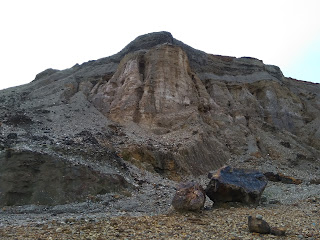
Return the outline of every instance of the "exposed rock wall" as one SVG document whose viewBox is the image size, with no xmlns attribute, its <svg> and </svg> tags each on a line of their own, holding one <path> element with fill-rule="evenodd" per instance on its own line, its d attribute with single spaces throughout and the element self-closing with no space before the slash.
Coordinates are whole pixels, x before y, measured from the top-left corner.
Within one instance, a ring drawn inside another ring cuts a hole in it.
<svg viewBox="0 0 320 240">
<path fill-rule="evenodd" d="M 169 128 L 177 123 L 187 120 L 193 112 L 199 115 L 198 110 L 208 111 L 210 108 L 210 98 L 204 87 L 203 83 L 191 71 L 186 53 L 179 47 L 166 44 L 160 45 L 148 51 L 139 51 L 134 54 L 130 54 L 123 59 L 113 77 L 106 83 L 100 86 L 96 93 L 92 97 L 93 103 L 103 112 L 113 120 L 122 123 L 133 121 L 146 128 Z"/>
<path fill-rule="evenodd" d="M 197 174 L 203 173 L 207 167 L 218 168 L 230 158 L 230 154 L 234 156 L 238 155 L 258 158 L 271 156 L 273 160 L 280 160 L 295 159 L 298 153 L 315 160 L 319 148 L 307 149 L 299 144 L 295 144 L 297 153 L 283 151 L 276 143 L 279 138 L 290 139 L 297 134 L 301 133 L 301 128 L 305 127 L 305 100 L 290 88 L 287 82 L 292 81 L 285 78 L 278 66 L 266 65 L 260 60 L 252 58 L 238 58 L 213 55 L 209 55 L 194 49 L 176 40 L 172 42 L 170 38 L 167 43 L 154 46 L 149 45 L 141 50 L 126 55 L 120 63 L 116 72 L 110 80 L 98 86 L 90 97 L 94 105 L 109 118 L 123 125 L 127 126 L 134 123 L 153 134 L 163 136 L 167 142 L 174 134 L 174 138 L 179 145 L 172 158 L 177 167 L 169 171 L 179 171 Z M 316 137 L 309 141 L 312 146 L 316 146 L 319 141 Z M 195 132 L 193 136 L 186 136 L 188 131 Z M 319 112 L 319 106 L 316 102 L 313 106 Z M 135 46 L 139 45 L 139 41 L 131 44 Z M 316 93 L 319 86 L 314 84 Z M 158 142 L 165 144 L 161 137 Z M 272 136 L 276 131 L 278 136 Z M 318 136 L 312 132 L 311 136 Z"/>
</svg>

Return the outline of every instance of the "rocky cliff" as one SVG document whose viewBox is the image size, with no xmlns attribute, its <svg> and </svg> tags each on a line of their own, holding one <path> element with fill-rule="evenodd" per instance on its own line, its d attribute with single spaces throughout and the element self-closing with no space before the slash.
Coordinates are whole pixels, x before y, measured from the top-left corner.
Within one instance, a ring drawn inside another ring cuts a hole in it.
<svg viewBox="0 0 320 240">
<path fill-rule="evenodd" d="M 65 201 L 76 200 L 67 192 L 79 192 L 77 196 L 112 191 L 121 191 L 134 183 L 134 175 L 126 169 L 131 163 L 142 169 L 176 180 L 188 174 L 197 175 L 206 173 L 227 163 L 236 166 L 249 166 L 265 171 L 282 171 L 295 176 L 310 179 L 320 174 L 320 85 L 284 77 L 279 67 L 264 64 L 261 60 L 245 57 L 239 58 L 208 54 L 193 48 L 175 39 L 166 31 L 139 36 L 118 53 L 110 57 L 88 62 L 62 71 L 50 69 L 38 74 L 31 83 L 21 86 L 0 91 L 0 151 L 0 204 L 22 204 L 9 196 L 23 196 L 23 204 L 38 202 L 46 204 L 63 203 L 61 196 L 67 196 Z M 40 192 L 45 190 L 51 181 L 62 187 L 55 191 L 47 191 L 48 198 L 43 198 Z M 68 176 L 73 185 L 66 187 L 63 176 Z M 39 181 L 48 174 L 54 179 L 49 181 Z M 22 171 L 19 166 L 30 166 L 33 170 Z M 79 189 L 79 183 L 96 187 Z"/>
</svg>

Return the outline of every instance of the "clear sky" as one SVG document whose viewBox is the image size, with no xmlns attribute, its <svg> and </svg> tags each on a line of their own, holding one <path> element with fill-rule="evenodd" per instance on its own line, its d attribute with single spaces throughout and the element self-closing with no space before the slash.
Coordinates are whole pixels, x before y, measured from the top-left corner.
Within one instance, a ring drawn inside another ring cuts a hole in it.
<svg viewBox="0 0 320 240">
<path fill-rule="evenodd" d="M 265 63 L 280 66 L 285 76 L 313 82 L 320 82 L 320 0 L 314 0 L 224 0 L 193 1 L 183 0 L 169 0 L 156 1 L 138 0 L 134 1 L 130 0 L 115 1 L 97 0 L 84 1 L 80 0 L 12 0 L 8 1 L 2 0 L 0 4 L 0 62 L 1 70 L 0 89 L 27 83 L 33 80 L 36 74 L 48 68 L 63 69 L 71 67 L 75 64 L 97 59 L 115 54 L 136 37 L 142 34 L 158 31 L 169 31 L 176 38 L 193 47 L 209 53 L 239 57 L 250 56 L 263 60 Z"/>
</svg>

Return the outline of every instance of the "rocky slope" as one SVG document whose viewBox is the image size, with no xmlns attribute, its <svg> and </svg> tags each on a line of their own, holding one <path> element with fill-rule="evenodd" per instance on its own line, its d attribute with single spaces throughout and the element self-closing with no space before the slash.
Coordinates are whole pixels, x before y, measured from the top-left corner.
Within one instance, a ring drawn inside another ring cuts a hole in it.
<svg viewBox="0 0 320 240">
<path fill-rule="evenodd" d="M 62 71 L 51 69 L 40 72 L 31 83 L 21 86 L 0 91 L 0 196 L 0 205 L 43 204 L 60 204 L 85 198 L 89 195 L 102 194 L 115 191 L 126 192 L 137 187 L 141 182 L 132 166 L 172 180 L 180 180 L 189 175 L 199 176 L 228 163 L 234 166 L 252 167 L 264 171 L 282 172 L 307 182 L 320 176 L 320 85 L 286 78 L 278 67 L 264 64 L 261 60 L 246 57 L 238 58 L 208 54 L 190 47 L 175 39 L 166 31 L 139 36 L 118 53 L 110 57 L 88 62 Z"/>
</svg>

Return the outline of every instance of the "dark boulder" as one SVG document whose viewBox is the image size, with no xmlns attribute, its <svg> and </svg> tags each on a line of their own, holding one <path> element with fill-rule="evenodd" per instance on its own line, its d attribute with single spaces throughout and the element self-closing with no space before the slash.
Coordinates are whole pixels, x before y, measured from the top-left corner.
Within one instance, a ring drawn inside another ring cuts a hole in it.
<svg viewBox="0 0 320 240">
<path fill-rule="evenodd" d="M 218 170 L 217 174 L 213 175 L 206 189 L 206 193 L 209 198 L 215 202 L 241 202 L 247 204 L 255 204 L 259 203 L 262 194 L 267 184 L 267 180 L 265 176 L 261 173 L 255 170 L 233 168 L 229 166 L 225 166 Z"/>
<path fill-rule="evenodd" d="M 205 192 L 203 188 L 200 184 L 193 182 L 189 182 L 185 183 L 180 183 L 178 187 L 174 197 L 172 201 L 172 206 L 173 206 L 175 210 L 182 211 L 195 211 L 203 209 L 205 201 L 206 195 L 205 197 Z"/>
</svg>

